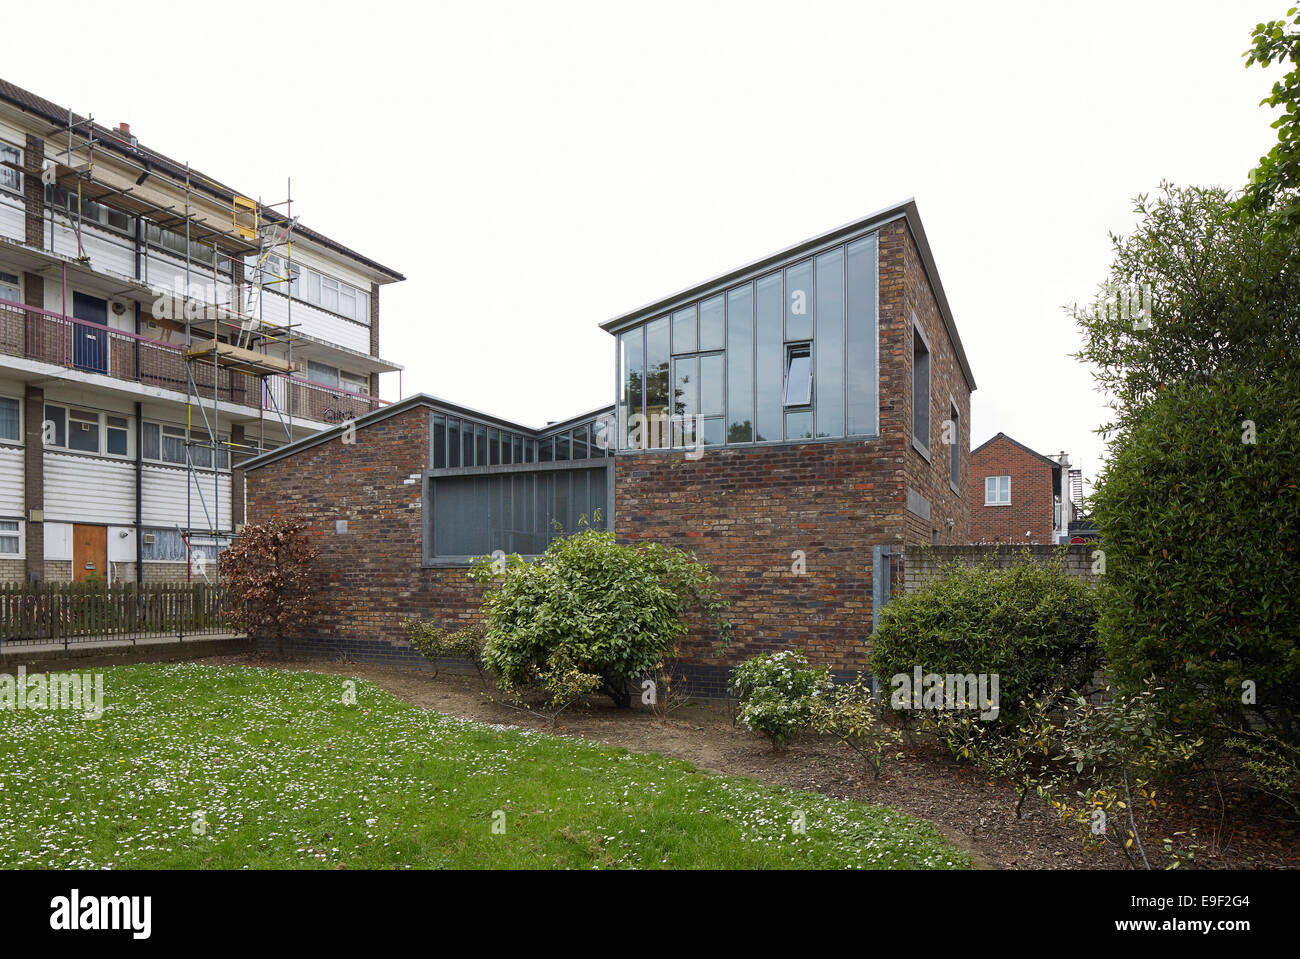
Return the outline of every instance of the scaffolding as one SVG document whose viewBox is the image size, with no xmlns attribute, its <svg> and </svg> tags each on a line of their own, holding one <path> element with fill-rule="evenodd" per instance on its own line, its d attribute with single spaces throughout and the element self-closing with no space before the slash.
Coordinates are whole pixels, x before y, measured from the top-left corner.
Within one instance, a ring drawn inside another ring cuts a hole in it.
<svg viewBox="0 0 1300 959">
<path fill-rule="evenodd" d="M 274 324 L 264 317 L 265 290 L 283 283 L 287 295 L 294 289 L 293 240 L 297 219 L 293 214 L 292 181 L 286 181 L 286 199 L 273 204 L 245 197 L 195 173 L 186 162 L 181 180 L 178 165 L 161 177 L 183 192 L 183 206 L 150 198 L 141 188 L 151 176 L 160 176 L 152 160 L 139 161 L 120 148 L 112 152 L 112 163 L 140 174 L 134 183 L 120 181 L 108 165 L 97 166 L 97 147 L 111 137 L 122 147 L 136 145 L 95 124 L 93 118 L 77 119 L 69 109 L 66 126 L 55 127 L 48 135 L 66 135 L 66 155 L 47 162 L 41 180 L 67 191 L 70 220 L 76 196 L 74 228 L 78 259 L 88 263 L 83 236 L 83 212 L 91 202 L 137 217 L 136 249 L 143 252 L 143 270 L 138 263 L 136 280 L 148 286 L 149 240 L 143 224 L 176 234 L 184 230 L 183 316 L 186 411 L 185 419 L 186 527 L 175 526 L 187 549 L 187 579 L 196 569 L 210 585 L 219 578 L 216 563 L 209 572 L 203 554 L 195 551 L 197 536 L 218 545 L 227 534 L 221 527 L 221 462 L 233 467 L 235 455 L 254 455 L 265 451 L 268 407 L 288 443 L 293 440 L 292 374 L 294 370 L 293 349 L 297 335 L 292 313 L 293 296 L 286 295 L 285 322 Z M 236 374 L 253 377 L 258 393 L 258 429 L 256 445 L 221 437 L 221 378 L 224 370 L 233 386 Z M 195 302 L 193 289 L 202 274 L 193 259 L 194 243 L 212 248 L 212 301 Z M 201 186 L 209 208 L 221 206 L 229 194 L 229 223 L 201 213 L 195 202 Z M 232 304 L 218 304 L 223 260 L 226 264 Z M 203 373 L 211 370 L 211 395 L 203 392 Z M 54 213 L 50 211 L 50 244 L 54 250 Z M 279 397 L 270 377 L 279 377 L 284 393 Z M 211 502 L 203 488 L 211 476 Z M 282 351 L 284 356 L 272 355 L 272 346 Z"/>
</svg>

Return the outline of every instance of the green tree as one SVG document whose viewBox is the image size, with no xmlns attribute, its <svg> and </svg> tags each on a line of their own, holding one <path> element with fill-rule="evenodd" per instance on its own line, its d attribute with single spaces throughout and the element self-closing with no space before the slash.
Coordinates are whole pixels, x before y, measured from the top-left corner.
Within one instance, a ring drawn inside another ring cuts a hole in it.
<svg viewBox="0 0 1300 959">
<path fill-rule="evenodd" d="M 1294 362 L 1300 347 L 1300 326 L 1296 318 L 1296 304 L 1300 302 L 1300 272 L 1295 243 L 1273 231 L 1264 215 L 1236 207 L 1233 196 L 1222 188 L 1178 187 L 1163 182 L 1159 198 L 1137 197 L 1135 208 L 1141 222 L 1126 238 L 1112 234 L 1114 257 L 1109 277 L 1095 303 L 1074 311 L 1085 342 L 1076 357 L 1091 364 L 1098 384 L 1107 395 L 1116 418 L 1105 431 L 1134 422 L 1158 394 L 1178 384 L 1203 383 L 1226 377 L 1255 377 L 1274 364 Z"/>
<path fill-rule="evenodd" d="M 1300 8 L 1292 7 L 1283 19 L 1257 24 L 1252 33 L 1252 45 L 1244 54 L 1247 68 L 1257 64 L 1266 68 L 1274 64 L 1290 67 L 1282 78 L 1275 82 L 1269 94 L 1260 104 L 1282 109 L 1282 114 L 1272 124 L 1278 135 L 1278 140 L 1251 174 L 1251 182 L 1243 198 L 1244 206 L 1257 213 L 1268 215 L 1281 232 L 1288 232 L 1300 222 L 1300 126 L 1296 123 L 1300 115 L 1300 28 Z"/>
</svg>

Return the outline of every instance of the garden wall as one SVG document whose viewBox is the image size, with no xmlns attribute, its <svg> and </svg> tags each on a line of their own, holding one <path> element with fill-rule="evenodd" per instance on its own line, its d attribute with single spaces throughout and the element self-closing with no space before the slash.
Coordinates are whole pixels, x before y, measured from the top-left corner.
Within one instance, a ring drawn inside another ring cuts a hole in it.
<svg viewBox="0 0 1300 959">
<path fill-rule="evenodd" d="M 1058 556 L 1064 556 L 1064 566 L 1067 573 L 1095 582 L 1098 578 L 1093 572 L 1095 546 L 1089 543 L 1057 546 L 1042 545 L 1030 546 L 994 546 L 986 545 L 909 548 L 906 552 L 903 567 L 903 588 L 908 592 L 913 592 L 940 572 L 944 565 L 951 563 L 973 566 L 986 562 L 998 569 L 1005 569 L 1026 562 L 1046 563 Z"/>
</svg>

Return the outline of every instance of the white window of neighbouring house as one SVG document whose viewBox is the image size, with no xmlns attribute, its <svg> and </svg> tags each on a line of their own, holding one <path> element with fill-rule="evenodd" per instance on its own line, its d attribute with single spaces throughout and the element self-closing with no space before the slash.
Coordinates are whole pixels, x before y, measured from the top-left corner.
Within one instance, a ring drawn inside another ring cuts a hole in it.
<svg viewBox="0 0 1300 959">
<path fill-rule="evenodd" d="M 19 555 L 21 551 L 21 542 L 20 538 L 21 524 L 20 520 L 0 520 L 0 555 Z"/>
<path fill-rule="evenodd" d="M 20 401 L 14 398 L 6 397 L 0 397 L 0 440 L 18 442 L 22 439 L 20 412 Z"/>
<path fill-rule="evenodd" d="M 1009 505 L 1011 501 L 1011 479 L 1009 475 L 1002 476 L 987 476 L 985 483 L 985 505 Z"/>
<path fill-rule="evenodd" d="M 6 164 L 13 164 L 19 167 L 23 166 L 22 152 L 18 147 L 0 141 L 0 188 L 18 193 L 22 193 L 22 172 Z"/>
<path fill-rule="evenodd" d="M 914 319 L 913 330 L 913 446 L 928 457 L 930 452 L 931 358 L 930 351 Z"/>
</svg>

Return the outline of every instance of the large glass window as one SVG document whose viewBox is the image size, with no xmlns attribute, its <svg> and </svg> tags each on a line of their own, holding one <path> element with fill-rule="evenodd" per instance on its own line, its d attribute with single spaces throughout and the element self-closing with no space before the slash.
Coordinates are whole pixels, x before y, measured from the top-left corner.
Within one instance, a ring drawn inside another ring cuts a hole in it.
<svg viewBox="0 0 1300 959">
<path fill-rule="evenodd" d="M 878 432 L 877 359 L 878 326 L 877 309 L 877 237 L 873 234 L 846 246 L 846 266 L 847 320 L 845 357 L 846 383 L 847 429 L 849 435 L 873 435 Z"/>
<path fill-rule="evenodd" d="M 754 339 L 753 288 L 751 284 L 729 291 L 727 299 L 727 443 L 747 443 L 753 441 L 754 376 Z"/>
<path fill-rule="evenodd" d="M 720 294 L 701 302 L 699 310 L 699 351 L 721 350 L 725 344 L 724 296 Z"/>
<path fill-rule="evenodd" d="M 779 441 L 782 437 L 783 388 L 785 377 L 785 358 L 783 344 L 783 326 L 782 277 L 779 272 L 757 279 L 755 300 L 756 314 L 756 441 Z"/>
<path fill-rule="evenodd" d="M 914 322 L 913 331 L 913 445 L 928 456 L 930 448 L 930 352 L 919 329 Z"/>
<path fill-rule="evenodd" d="M 619 337 L 621 448 L 695 445 L 693 417 L 701 417 L 702 441 L 732 444 L 878 435 L 878 392 L 877 237 L 872 234 L 825 251 L 622 332 Z M 664 405 L 673 423 L 670 443 L 658 443 L 651 424 L 632 423 L 630 417 L 639 410 L 653 421 Z"/>
<path fill-rule="evenodd" d="M 785 301 L 786 312 L 785 333 L 786 341 L 811 339 L 812 333 L 813 290 L 812 285 L 812 261 L 805 261 L 785 269 L 786 282 Z"/>
<path fill-rule="evenodd" d="M 648 448 L 662 448 L 670 445 L 670 437 L 667 425 L 670 409 L 669 391 L 670 373 L 670 320 L 666 316 L 646 324 L 646 367 L 645 408 L 646 428 L 643 432 L 644 446 Z"/>
<path fill-rule="evenodd" d="M 644 448 L 643 406 L 644 386 L 644 326 L 619 335 L 620 375 L 619 418 L 621 425 L 622 447 L 627 448 Z"/>
<path fill-rule="evenodd" d="M 815 257 L 816 368 L 814 377 L 816 430 L 818 437 L 839 437 L 844 435 L 844 255 L 841 247 Z"/>
<path fill-rule="evenodd" d="M 479 476 L 438 477 L 431 479 L 426 493 L 432 500 L 426 532 L 425 559 L 445 558 L 455 560 L 490 554 L 495 550 L 526 555 L 540 554 L 553 539 L 578 530 L 582 516 L 590 522 L 598 509 L 608 524 L 606 467 L 590 469 L 562 469 L 539 472 L 513 472 Z"/>
</svg>

